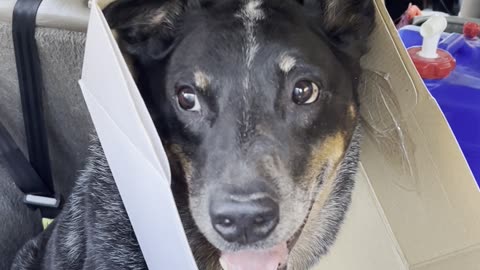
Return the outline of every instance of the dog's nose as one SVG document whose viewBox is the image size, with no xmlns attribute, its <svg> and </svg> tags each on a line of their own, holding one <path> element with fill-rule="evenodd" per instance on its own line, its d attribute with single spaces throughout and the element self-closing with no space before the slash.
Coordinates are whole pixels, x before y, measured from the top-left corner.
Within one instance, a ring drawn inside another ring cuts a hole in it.
<svg viewBox="0 0 480 270">
<path fill-rule="evenodd" d="M 210 206 L 210 215 L 214 229 L 228 242 L 236 242 L 242 244 L 250 244 L 266 238 L 271 233 L 278 223 L 279 219 L 279 206 L 275 201 L 268 197 L 262 197 L 264 198 L 251 200 L 227 198 L 212 200 Z"/>
</svg>

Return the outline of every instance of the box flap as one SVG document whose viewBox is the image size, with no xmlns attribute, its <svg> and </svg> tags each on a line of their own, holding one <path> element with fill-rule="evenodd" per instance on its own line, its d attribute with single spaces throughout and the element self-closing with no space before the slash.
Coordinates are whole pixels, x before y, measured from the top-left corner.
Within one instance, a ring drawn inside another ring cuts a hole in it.
<svg viewBox="0 0 480 270">
<path fill-rule="evenodd" d="M 182 226 L 170 188 L 170 174 L 168 161 L 152 120 L 102 13 L 95 3 L 91 11 L 83 71 L 80 85 L 121 196 L 149 269 L 165 269 L 166 264 L 171 269 L 197 269 Z"/>
</svg>

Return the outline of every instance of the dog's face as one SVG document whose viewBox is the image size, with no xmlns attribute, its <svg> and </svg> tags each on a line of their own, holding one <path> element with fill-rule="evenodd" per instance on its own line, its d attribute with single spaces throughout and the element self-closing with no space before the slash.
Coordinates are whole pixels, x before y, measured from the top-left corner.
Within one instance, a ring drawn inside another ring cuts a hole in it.
<svg viewBox="0 0 480 270">
<path fill-rule="evenodd" d="M 332 189 L 338 168 L 344 157 L 358 122 L 357 81 L 360 75 L 359 58 L 364 50 L 364 43 L 373 21 L 371 1 L 294 1 L 253 0 L 249 1 L 152 1 L 120 1 L 107 8 L 106 13 L 112 26 L 118 31 L 125 51 L 131 54 L 139 71 L 139 79 L 143 94 L 151 101 L 149 105 L 172 163 L 172 171 L 186 181 L 183 199 L 188 200 L 189 209 L 198 229 L 220 253 L 224 268 L 237 269 L 273 269 L 286 264 L 289 251 L 293 248 L 318 195 L 323 192 L 325 198 Z"/>
</svg>

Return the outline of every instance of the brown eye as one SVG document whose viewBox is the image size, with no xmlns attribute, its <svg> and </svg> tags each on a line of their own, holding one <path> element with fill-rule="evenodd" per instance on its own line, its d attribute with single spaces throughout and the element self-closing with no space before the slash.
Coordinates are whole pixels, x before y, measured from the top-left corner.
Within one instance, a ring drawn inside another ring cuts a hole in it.
<svg viewBox="0 0 480 270">
<path fill-rule="evenodd" d="M 301 80 L 296 83 L 293 90 L 292 95 L 292 100 L 298 105 L 305 105 L 310 104 L 314 102 L 318 99 L 319 93 L 319 87 L 314 83 L 310 81 L 305 80 Z"/>
<path fill-rule="evenodd" d="M 188 111 L 199 111 L 200 109 L 200 104 L 194 89 L 192 87 L 186 86 L 182 86 L 184 87 L 180 87 L 177 91 L 177 99 L 180 107 L 185 110 Z"/>
</svg>

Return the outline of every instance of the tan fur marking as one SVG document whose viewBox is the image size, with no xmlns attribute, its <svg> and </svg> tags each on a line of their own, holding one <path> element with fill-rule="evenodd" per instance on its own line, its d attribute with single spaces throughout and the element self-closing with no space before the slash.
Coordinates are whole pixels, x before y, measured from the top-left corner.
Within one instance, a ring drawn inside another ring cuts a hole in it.
<svg viewBox="0 0 480 270">
<path fill-rule="evenodd" d="M 312 211 L 318 210 L 322 209 L 325 203 L 329 197 L 333 189 L 333 183 L 337 176 L 337 168 L 335 168 L 330 174 L 326 180 L 327 180 L 320 190 L 314 204 L 312 208 Z M 309 235 L 308 230 L 307 228 L 306 234 Z"/>
<path fill-rule="evenodd" d="M 176 159 L 181 163 L 187 182 L 190 182 L 193 174 L 193 168 L 190 160 L 183 151 L 181 147 L 182 146 L 180 146 L 176 144 L 173 144 L 169 146 L 169 148 L 170 152 L 175 156 L 174 159 Z"/>
<path fill-rule="evenodd" d="M 259 46 L 255 34 L 256 23 L 261 20 L 265 19 L 265 14 L 261 8 L 263 2 L 260 0 L 247 0 L 245 5 L 242 9 L 236 16 L 242 19 L 244 25 L 246 30 L 246 63 L 248 68 L 250 69 L 254 59 L 259 49 Z M 249 76 L 247 76 L 244 83 L 247 86 L 244 88 L 248 89 L 249 83 Z"/>
<path fill-rule="evenodd" d="M 150 21 L 151 24 L 159 24 L 163 23 L 167 15 L 167 12 L 164 10 L 160 10 L 159 12 L 153 15 Z"/>
<path fill-rule="evenodd" d="M 258 0 L 250 0 L 252 1 L 248 1 L 245 7 L 244 12 L 247 17 L 251 20 L 255 21 L 256 20 L 260 20 L 264 18 L 264 14 L 260 7 L 262 5 L 262 1 Z"/>
<path fill-rule="evenodd" d="M 319 146 L 315 148 L 311 155 L 310 160 L 305 177 L 306 182 L 310 184 L 309 190 L 312 191 L 314 186 L 317 184 L 318 177 L 321 172 L 321 169 L 326 166 L 325 176 L 326 182 L 321 186 L 320 195 L 324 193 L 327 198 L 330 193 L 329 186 L 335 177 L 337 168 L 345 154 L 346 146 L 345 148 L 346 142 L 345 137 L 342 132 L 338 132 L 334 135 L 326 138 Z"/>
<path fill-rule="evenodd" d="M 326 20 L 327 24 L 333 24 L 336 20 L 334 18 L 340 14 L 337 13 L 338 5 L 337 1 L 330 1 L 326 6 L 326 10 L 325 15 L 326 17 L 325 22 Z M 330 25 L 331 28 L 334 25 Z M 327 23 L 329 22 L 331 22 L 332 23 Z"/>
<path fill-rule="evenodd" d="M 314 161 L 325 164 L 329 164 L 326 173 L 326 180 L 322 186 L 320 190 L 313 206 L 312 211 L 316 208 L 319 210 L 323 208 L 323 206 L 330 195 L 333 187 L 333 183 L 337 176 L 339 166 L 345 154 L 346 146 L 346 138 L 342 132 L 338 132 L 333 136 L 328 138 L 322 143 L 322 147 L 318 148 L 314 153 L 315 157 L 311 160 Z M 318 175 L 318 164 L 316 168 Z M 315 166 L 313 162 L 311 167 Z"/>
<path fill-rule="evenodd" d="M 153 28 L 158 26 L 158 25 L 162 24 L 169 27 L 173 27 L 175 19 L 180 15 L 182 8 L 177 1 L 170 1 L 165 3 L 162 7 L 156 10 L 151 10 L 148 16 L 148 25 Z"/>
<path fill-rule="evenodd" d="M 210 77 L 203 72 L 201 71 L 196 71 L 194 74 L 194 78 L 196 86 L 201 90 L 206 91 L 206 90 L 209 86 L 211 81 Z"/>
<path fill-rule="evenodd" d="M 317 227 L 318 223 L 314 222 L 311 222 L 311 219 L 317 217 L 309 217 L 291 253 L 291 258 L 289 264 L 291 263 L 294 265 L 301 265 L 307 258 L 300 257 L 304 254 L 311 254 L 311 247 L 316 245 L 311 241 L 316 241 L 311 238 L 312 235 L 317 235 L 319 228 Z M 337 176 L 338 168 L 335 168 L 328 177 L 326 177 L 325 181 L 318 193 L 312 206 L 310 213 L 320 213 L 326 204 L 333 190 L 334 186 L 334 182 Z"/>
<path fill-rule="evenodd" d="M 356 109 L 354 104 L 350 104 L 350 106 L 348 108 L 348 112 L 351 118 L 354 119 L 356 118 L 357 114 Z"/>
<path fill-rule="evenodd" d="M 320 189 L 313 197 L 314 201 L 310 213 L 320 213 L 329 199 L 333 191 L 341 162 L 345 155 L 346 145 L 346 138 L 342 132 L 339 132 L 334 135 L 324 140 L 312 153 L 311 160 L 307 174 L 311 183 L 310 191 L 317 182 L 316 178 L 320 172 L 319 170 L 325 165 L 327 165 L 324 181 Z M 289 264 L 298 265 L 302 265 L 303 262 L 309 258 L 302 258 L 301 255 L 311 253 L 310 248 L 316 245 L 311 242 L 315 240 L 310 236 L 318 234 L 319 229 L 316 222 L 310 222 L 313 217 L 309 217 L 291 253 L 291 258 Z"/>
<path fill-rule="evenodd" d="M 336 166 L 329 174 L 326 179 L 326 180 L 321 188 L 318 193 L 312 208 L 311 212 L 313 212 L 318 213 L 324 206 L 333 190 L 334 184 L 334 180 L 336 179 L 338 170 L 338 166 Z M 308 226 L 308 221 L 302 233 L 303 234 L 307 235 L 305 236 L 311 235 L 315 229 L 314 227 L 310 226 Z M 300 240 L 299 243 L 301 242 Z"/>
<path fill-rule="evenodd" d="M 339 132 L 334 135 L 326 138 L 319 146 L 315 147 L 312 153 L 310 158 L 310 162 L 307 168 L 307 172 L 305 175 L 307 181 L 311 182 L 316 180 L 316 178 L 320 172 L 319 170 L 326 164 L 330 166 L 336 167 L 344 155 L 346 148 L 346 142 L 345 137 L 342 132 Z"/>
<path fill-rule="evenodd" d="M 289 73 L 294 67 L 296 63 L 296 59 L 286 54 L 282 54 L 280 57 L 279 64 L 280 69 L 285 73 Z"/>
</svg>

